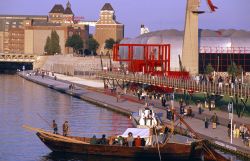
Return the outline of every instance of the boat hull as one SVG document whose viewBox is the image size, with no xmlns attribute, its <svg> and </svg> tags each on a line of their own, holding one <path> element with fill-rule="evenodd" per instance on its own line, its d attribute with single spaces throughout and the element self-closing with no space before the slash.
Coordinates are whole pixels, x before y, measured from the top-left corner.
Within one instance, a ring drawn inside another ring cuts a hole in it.
<svg viewBox="0 0 250 161">
<path fill-rule="evenodd" d="M 110 156 L 138 158 L 159 158 L 159 153 L 157 148 L 155 147 L 147 147 L 149 146 L 141 147 L 132 147 L 113 145 L 95 145 L 80 143 L 75 143 L 67 141 L 60 139 L 55 139 L 54 137 L 44 133 L 39 133 L 38 131 L 37 135 L 44 144 L 50 149 L 54 152 L 62 152 L 80 154 L 97 155 Z M 160 147 L 160 153 L 162 160 L 177 160 L 175 159 L 182 160 L 200 160 L 202 149 L 197 146 L 186 144 L 170 143 L 166 143 L 164 146 Z"/>
</svg>

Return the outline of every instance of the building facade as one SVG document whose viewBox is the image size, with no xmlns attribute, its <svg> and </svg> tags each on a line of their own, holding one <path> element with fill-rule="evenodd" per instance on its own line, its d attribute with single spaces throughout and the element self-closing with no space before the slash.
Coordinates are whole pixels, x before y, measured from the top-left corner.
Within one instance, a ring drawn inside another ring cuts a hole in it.
<svg viewBox="0 0 250 161">
<path fill-rule="evenodd" d="M 97 49 L 97 53 L 104 52 L 106 52 L 105 48 L 104 50 L 106 40 L 112 38 L 116 41 L 121 40 L 124 38 L 124 25 L 120 23 L 116 20 L 115 12 L 110 3 L 106 3 L 102 8 L 100 12 L 100 15 L 99 19 L 96 24 L 96 30 L 95 28 L 94 38 L 98 41 L 99 45 L 100 45 L 98 51 Z"/>
<path fill-rule="evenodd" d="M 62 4 L 55 4 L 51 10 L 48 15 L 37 16 L 29 15 L 0 15 L 0 53 L 26 54 L 33 54 L 40 55 L 44 54 L 44 45 L 45 47 L 47 37 L 50 36 L 52 30 L 55 30 L 59 36 L 61 51 L 64 54 L 71 53 L 72 49 L 65 47 L 66 39 L 74 34 L 79 34 L 85 43 L 89 36 L 89 26 L 74 23 L 74 15 L 71 9 L 71 5 L 68 1 L 65 10 Z M 83 45 L 86 47 L 86 44 Z"/>
<path fill-rule="evenodd" d="M 249 65 L 250 57 L 250 31 L 238 30 L 231 29 L 227 30 L 223 29 L 215 31 L 213 30 L 209 30 L 199 29 L 198 41 L 199 43 L 198 54 L 195 59 L 198 59 L 198 65 L 194 67 L 199 69 L 198 73 L 202 73 L 205 71 L 205 67 L 210 63 L 216 71 L 221 72 L 227 72 L 228 67 L 233 61 L 236 65 L 241 66 L 244 72 L 250 72 L 250 63 Z M 179 71 L 180 63 L 179 58 L 182 54 L 183 46 L 183 42 L 184 32 L 172 29 L 170 30 L 163 30 L 151 32 L 144 34 L 132 39 L 125 39 L 121 41 L 121 44 L 171 44 L 171 54 L 170 59 L 171 65 L 170 67 L 172 71 Z M 141 54 L 142 49 L 138 48 L 135 57 L 139 59 L 143 58 Z M 122 48 L 120 48 L 119 54 L 123 54 L 127 56 L 128 51 Z"/>
<path fill-rule="evenodd" d="M 0 15 L 0 53 L 8 53 L 13 52 L 18 53 L 22 53 L 22 51 L 23 51 L 21 46 L 24 45 L 22 41 L 23 33 L 24 26 L 23 21 L 27 19 L 29 19 L 35 21 L 39 21 L 46 22 L 48 18 L 45 16 L 25 15 Z M 15 50 L 16 47 L 19 50 Z"/>
</svg>

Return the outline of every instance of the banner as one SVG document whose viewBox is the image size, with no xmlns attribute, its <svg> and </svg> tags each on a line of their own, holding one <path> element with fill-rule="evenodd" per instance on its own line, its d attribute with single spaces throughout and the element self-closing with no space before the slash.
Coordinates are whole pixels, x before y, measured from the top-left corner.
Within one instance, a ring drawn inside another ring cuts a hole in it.
<svg viewBox="0 0 250 161">
<path fill-rule="evenodd" d="M 213 11 L 214 13 L 215 9 L 218 9 L 218 7 L 214 5 L 213 4 L 211 0 L 207 0 L 208 5 L 212 13 Z"/>
</svg>

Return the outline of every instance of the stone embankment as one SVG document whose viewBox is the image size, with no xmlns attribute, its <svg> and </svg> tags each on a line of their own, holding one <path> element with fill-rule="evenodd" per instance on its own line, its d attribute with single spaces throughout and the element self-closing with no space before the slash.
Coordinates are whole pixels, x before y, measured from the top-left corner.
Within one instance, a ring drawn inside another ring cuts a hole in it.
<svg viewBox="0 0 250 161">
<path fill-rule="evenodd" d="M 62 74 L 67 75 L 73 76 L 76 75 L 82 75 L 87 72 L 94 72 L 98 70 L 99 72 L 101 69 L 101 58 L 98 56 L 90 56 L 80 57 L 74 56 L 71 54 L 67 54 L 69 55 L 61 55 L 43 56 L 39 56 L 37 60 L 34 64 L 34 69 L 38 69 L 39 68 L 44 70 L 51 71 Z M 102 60 L 103 67 L 106 68 L 110 67 L 110 59 L 107 57 L 103 57 Z M 120 63 L 111 61 L 113 67 L 118 67 Z"/>
</svg>

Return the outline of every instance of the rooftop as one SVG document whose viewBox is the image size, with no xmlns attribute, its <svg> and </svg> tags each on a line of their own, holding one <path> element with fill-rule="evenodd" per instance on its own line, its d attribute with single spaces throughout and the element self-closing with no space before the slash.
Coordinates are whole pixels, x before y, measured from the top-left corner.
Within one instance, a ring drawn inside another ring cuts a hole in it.
<svg viewBox="0 0 250 161">
<path fill-rule="evenodd" d="M 101 10 L 103 11 L 104 10 L 108 10 L 113 11 L 114 10 L 111 5 L 110 3 L 105 3 L 105 4 L 102 8 Z"/>
<path fill-rule="evenodd" d="M 70 7 L 67 7 L 64 12 L 64 14 L 73 14 L 73 13 Z"/>
<path fill-rule="evenodd" d="M 51 11 L 48 13 L 64 13 L 64 7 L 60 4 L 55 4 Z"/>
<path fill-rule="evenodd" d="M 47 15 L 14 15 L 2 14 L 4 15 L 0 15 L 0 17 L 22 17 L 20 18 L 24 17 L 25 18 L 30 17 L 43 18 L 47 18 Z"/>
</svg>

